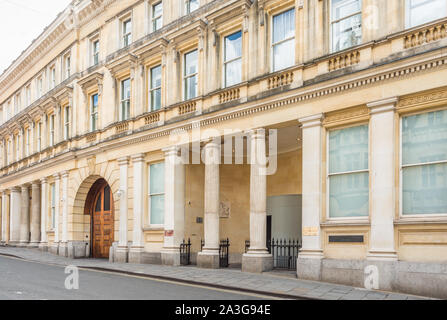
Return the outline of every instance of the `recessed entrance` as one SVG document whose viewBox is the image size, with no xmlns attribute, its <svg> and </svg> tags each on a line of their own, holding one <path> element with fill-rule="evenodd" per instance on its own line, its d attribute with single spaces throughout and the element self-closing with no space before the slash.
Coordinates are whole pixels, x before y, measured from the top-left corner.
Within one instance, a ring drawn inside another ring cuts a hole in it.
<svg viewBox="0 0 447 320">
<path fill-rule="evenodd" d="M 108 258 L 110 248 L 114 240 L 114 214 L 113 201 L 111 189 L 107 182 L 103 179 L 99 179 L 92 186 L 88 194 L 86 204 L 86 209 L 88 209 L 88 213 L 91 217 L 91 256 L 94 258 Z"/>
</svg>

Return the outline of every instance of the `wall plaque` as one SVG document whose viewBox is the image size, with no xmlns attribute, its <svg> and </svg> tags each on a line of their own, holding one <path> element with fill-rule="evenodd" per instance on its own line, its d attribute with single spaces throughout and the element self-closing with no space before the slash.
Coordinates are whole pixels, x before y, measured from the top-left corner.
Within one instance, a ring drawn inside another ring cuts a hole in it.
<svg viewBox="0 0 447 320">
<path fill-rule="evenodd" d="M 363 243 L 364 241 L 364 236 L 362 235 L 331 235 L 333 236 L 329 236 L 329 243 Z"/>
<path fill-rule="evenodd" d="M 303 232 L 302 230 L 303 236 L 317 236 L 319 235 L 319 231 L 318 227 L 303 227 Z"/>
</svg>

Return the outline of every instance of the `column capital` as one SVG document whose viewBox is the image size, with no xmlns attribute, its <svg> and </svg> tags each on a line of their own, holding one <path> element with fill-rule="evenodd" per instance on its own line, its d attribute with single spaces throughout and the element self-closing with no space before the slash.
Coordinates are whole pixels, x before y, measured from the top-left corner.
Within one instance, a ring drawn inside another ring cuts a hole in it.
<svg viewBox="0 0 447 320">
<path fill-rule="evenodd" d="M 388 98 L 369 103 L 367 105 L 368 109 L 369 109 L 371 114 L 375 114 L 384 112 L 393 111 L 395 110 L 396 105 L 398 101 L 398 97 L 391 97 L 393 98 Z"/>
<path fill-rule="evenodd" d="M 27 190 L 29 189 L 30 185 L 29 183 L 25 183 L 24 185 L 23 183 L 20 187 L 22 191 Z"/>
<path fill-rule="evenodd" d="M 9 190 L 11 190 L 11 193 L 19 193 L 21 192 L 21 188 L 17 186 L 16 186 L 14 187 L 13 187 Z"/>
<path fill-rule="evenodd" d="M 68 178 L 69 174 L 69 171 L 64 171 L 60 173 L 60 176 L 63 178 Z"/>
<path fill-rule="evenodd" d="M 318 126 L 321 126 L 324 119 L 324 114 L 320 113 L 318 114 L 306 117 L 300 118 L 299 117 L 298 122 L 300 122 L 302 126 L 302 128 L 306 128 Z"/>
<path fill-rule="evenodd" d="M 33 189 L 41 187 L 40 186 L 41 182 L 40 180 L 36 180 L 32 182 L 31 185 Z"/>
<path fill-rule="evenodd" d="M 256 129 L 251 129 L 246 131 L 246 132 L 252 139 L 256 139 L 265 138 L 266 134 L 266 129 L 264 128 L 254 128 Z"/>
<path fill-rule="evenodd" d="M 45 176 L 44 178 L 41 178 L 40 181 L 41 184 L 47 184 L 48 180 Z"/>
<path fill-rule="evenodd" d="M 145 154 L 143 153 L 139 153 L 141 154 L 136 154 L 131 156 L 132 161 L 133 163 L 144 162 L 145 158 Z"/>
<path fill-rule="evenodd" d="M 216 138 L 211 138 L 202 140 L 201 143 L 202 145 L 203 143 L 203 148 L 216 148 L 220 147 L 221 143 L 222 142 L 216 140 L 221 138 L 219 137 L 214 137 Z"/>
<path fill-rule="evenodd" d="M 171 147 L 163 148 L 162 151 L 164 152 L 165 156 L 176 155 L 178 155 L 178 151 L 179 152 L 181 148 L 178 146 L 169 146 Z"/>
<path fill-rule="evenodd" d="M 117 161 L 118 161 L 118 165 L 121 167 L 122 166 L 127 166 L 129 163 L 129 158 L 128 156 L 126 157 L 118 158 Z"/>
<path fill-rule="evenodd" d="M 54 174 L 53 173 L 53 178 L 56 180 L 60 180 L 60 174 L 58 173 Z"/>
</svg>

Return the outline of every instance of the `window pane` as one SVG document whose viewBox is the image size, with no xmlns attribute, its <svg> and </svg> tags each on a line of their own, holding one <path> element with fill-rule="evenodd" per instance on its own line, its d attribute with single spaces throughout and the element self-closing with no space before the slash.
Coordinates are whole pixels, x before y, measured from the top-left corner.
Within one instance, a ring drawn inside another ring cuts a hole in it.
<svg viewBox="0 0 447 320">
<path fill-rule="evenodd" d="M 290 67 L 294 64 L 295 56 L 294 39 L 292 39 L 274 46 L 273 51 L 274 58 L 273 63 L 273 70 L 276 71 Z"/>
<path fill-rule="evenodd" d="M 151 91 L 151 103 L 152 111 L 155 111 L 160 109 L 161 107 L 161 89 L 159 89 Z"/>
<path fill-rule="evenodd" d="M 159 195 L 157 196 L 151 196 L 150 201 L 150 224 L 163 224 L 164 222 L 164 195 Z"/>
<path fill-rule="evenodd" d="M 364 170 L 368 170 L 368 125 L 360 126 L 332 131 L 329 134 L 329 174 L 353 171 Z"/>
<path fill-rule="evenodd" d="M 101 194 L 99 194 L 98 197 L 95 207 L 95 212 L 100 212 L 101 210 Z"/>
<path fill-rule="evenodd" d="M 161 86 L 161 66 L 158 66 L 151 69 L 151 89 L 153 89 Z"/>
<path fill-rule="evenodd" d="M 225 85 L 227 86 L 231 86 L 237 84 L 241 82 L 241 75 L 242 63 L 241 59 L 239 59 L 226 64 Z"/>
<path fill-rule="evenodd" d="M 341 217 L 364 216 L 368 216 L 369 208 L 369 172 L 363 173 L 354 173 L 335 176 L 331 176 L 329 180 L 330 187 L 329 204 L 329 216 L 332 218 Z"/>
<path fill-rule="evenodd" d="M 408 16 L 409 23 L 408 27 L 411 27 L 426 23 L 446 16 L 447 12 L 447 2 L 444 0 L 408 0 L 409 14 L 409 18 Z"/>
<path fill-rule="evenodd" d="M 403 181 L 403 214 L 426 214 L 447 213 L 447 164 L 437 164 L 435 165 L 428 165 L 404 168 L 402 177 Z"/>
<path fill-rule="evenodd" d="M 162 8 L 163 10 L 162 3 L 162 2 L 159 3 L 153 6 L 153 17 L 157 17 L 161 15 L 162 13 Z"/>
<path fill-rule="evenodd" d="M 237 32 L 225 38 L 225 61 L 233 60 L 242 56 L 242 43 L 241 32 Z"/>
<path fill-rule="evenodd" d="M 186 9 L 186 13 L 189 13 L 197 9 L 198 9 L 199 5 L 199 0 L 186 0 L 186 4 L 187 8 Z"/>
<path fill-rule="evenodd" d="M 273 17 L 273 43 L 276 43 L 285 39 L 295 36 L 295 9 L 290 10 L 280 14 Z"/>
<path fill-rule="evenodd" d="M 402 118 L 402 163 L 405 165 L 447 160 L 447 110 L 443 110 L 406 117 Z"/>
<path fill-rule="evenodd" d="M 356 13 L 361 11 L 361 7 L 362 5 L 360 0 L 333 0 L 332 3 L 332 21 L 341 19 L 348 16 Z"/>
<path fill-rule="evenodd" d="M 357 45 L 361 43 L 362 34 L 361 21 L 361 14 L 342 20 L 332 25 L 333 51 L 338 51 Z"/>
<path fill-rule="evenodd" d="M 150 166 L 150 194 L 155 194 L 164 193 L 164 163 L 157 163 L 159 164 L 154 164 Z"/>
<path fill-rule="evenodd" d="M 185 76 L 197 73 L 197 65 L 198 55 L 197 50 L 195 50 L 185 55 L 185 72 L 184 70 Z"/>
<path fill-rule="evenodd" d="M 110 187 L 107 185 L 104 189 L 104 211 L 109 211 L 110 209 Z"/>
<path fill-rule="evenodd" d="M 127 80 L 122 81 L 122 100 L 129 99 L 130 97 L 130 79 L 125 79 Z"/>
<path fill-rule="evenodd" d="M 197 78 L 198 77 L 195 76 L 185 79 L 185 98 L 186 100 L 194 98 L 197 96 Z"/>
</svg>

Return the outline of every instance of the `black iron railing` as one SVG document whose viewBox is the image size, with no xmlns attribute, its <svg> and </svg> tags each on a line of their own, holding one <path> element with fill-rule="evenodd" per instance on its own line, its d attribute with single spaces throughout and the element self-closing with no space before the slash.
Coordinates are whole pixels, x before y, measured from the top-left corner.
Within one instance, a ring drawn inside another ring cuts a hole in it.
<svg viewBox="0 0 447 320">
<path fill-rule="evenodd" d="M 191 263 L 191 242 L 189 238 L 187 244 L 184 239 L 180 246 L 180 264 L 183 265 L 190 265 Z"/>
<path fill-rule="evenodd" d="M 226 240 L 221 240 L 219 248 L 219 265 L 221 268 L 225 268 L 229 266 L 229 247 L 230 245 L 228 237 Z"/>
<path fill-rule="evenodd" d="M 301 245 L 300 241 L 293 239 L 272 239 L 271 241 L 267 241 L 266 247 L 267 247 L 269 253 L 273 255 L 274 268 L 279 269 L 296 270 L 296 263 Z M 246 239 L 245 244 L 245 252 L 246 254 L 250 246 L 250 241 Z"/>
</svg>

